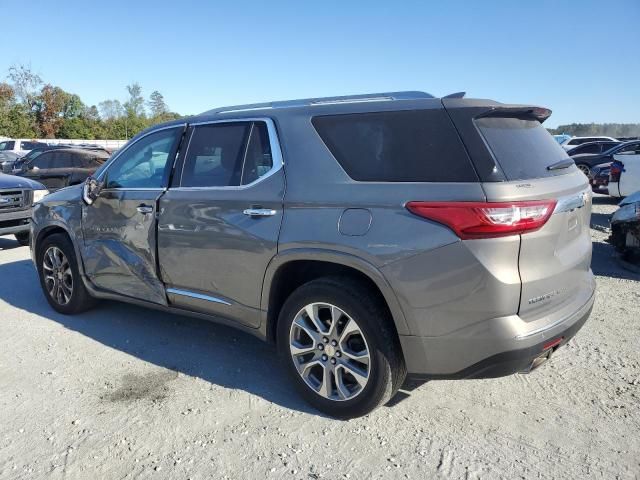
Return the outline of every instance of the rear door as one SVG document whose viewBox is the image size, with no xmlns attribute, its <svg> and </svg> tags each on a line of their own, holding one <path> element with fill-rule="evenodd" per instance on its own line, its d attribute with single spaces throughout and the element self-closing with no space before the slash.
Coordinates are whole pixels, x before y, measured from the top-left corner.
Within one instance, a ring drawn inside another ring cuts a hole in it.
<svg viewBox="0 0 640 480">
<path fill-rule="evenodd" d="M 560 316 L 566 311 L 572 313 L 587 302 L 593 293 L 593 282 L 590 270 L 591 254 L 590 222 L 591 194 L 586 178 L 541 124 L 550 112 L 533 107 L 479 106 L 465 108 L 464 100 L 449 106 L 448 110 L 462 135 L 482 179 L 488 201 L 555 200 L 556 204 L 553 214 L 540 230 L 522 234 L 518 263 L 522 286 L 519 311 L 520 318 L 532 322 L 544 317 L 547 321 Z"/>
<path fill-rule="evenodd" d="M 73 152 L 63 150 L 51 152 L 52 159 L 50 167 L 47 173 L 41 177 L 51 192 L 69 185 L 69 181 L 73 173 L 74 165 L 73 156 Z"/>
<path fill-rule="evenodd" d="M 262 283 L 267 265 L 277 253 L 278 237 L 283 214 L 284 172 L 274 124 L 268 119 L 257 120 L 214 122 L 192 126 L 188 134 L 188 146 L 179 162 L 174 178 L 175 183 L 160 200 L 158 231 L 159 265 L 170 303 L 189 310 L 219 315 L 256 328 L 260 320 L 259 312 Z"/>
</svg>

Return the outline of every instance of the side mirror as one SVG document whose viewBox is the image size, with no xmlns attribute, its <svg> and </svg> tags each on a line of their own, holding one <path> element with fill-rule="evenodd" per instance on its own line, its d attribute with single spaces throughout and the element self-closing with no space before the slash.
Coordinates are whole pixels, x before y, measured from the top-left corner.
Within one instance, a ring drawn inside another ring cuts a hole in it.
<svg viewBox="0 0 640 480">
<path fill-rule="evenodd" d="M 87 205 L 91 205 L 98 197 L 101 191 L 105 184 L 105 182 L 99 182 L 96 178 L 89 176 L 85 181 L 83 185 L 83 199 Z"/>
</svg>

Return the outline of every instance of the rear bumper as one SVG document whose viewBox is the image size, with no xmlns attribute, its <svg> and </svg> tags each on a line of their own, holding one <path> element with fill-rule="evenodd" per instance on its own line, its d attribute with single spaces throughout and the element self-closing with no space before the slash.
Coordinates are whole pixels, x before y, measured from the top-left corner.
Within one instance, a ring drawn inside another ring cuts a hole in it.
<svg viewBox="0 0 640 480">
<path fill-rule="evenodd" d="M 591 312 L 595 298 L 593 294 L 588 302 L 572 314 L 541 329 L 536 330 L 525 335 L 507 338 L 500 334 L 500 325 L 507 319 L 497 319 L 496 325 L 487 325 L 461 331 L 442 337 L 430 337 L 400 336 L 410 378 L 417 379 L 439 379 L 488 378 L 504 376 L 530 369 L 534 360 L 550 350 L 549 344 L 553 344 L 553 350 L 569 341 L 585 323 Z M 516 316 L 507 321 L 522 321 Z M 506 331 L 514 331 L 507 327 Z"/>
</svg>

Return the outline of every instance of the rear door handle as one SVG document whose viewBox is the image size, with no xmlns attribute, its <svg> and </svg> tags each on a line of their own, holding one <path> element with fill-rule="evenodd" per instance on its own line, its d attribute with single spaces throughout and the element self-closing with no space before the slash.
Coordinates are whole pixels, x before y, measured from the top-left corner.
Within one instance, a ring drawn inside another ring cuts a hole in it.
<svg viewBox="0 0 640 480">
<path fill-rule="evenodd" d="M 243 213 L 248 216 L 255 217 L 260 217 L 273 216 L 277 213 L 276 210 L 271 209 L 255 208 L 244 209 Z"/>
<path fill-rule="evenodd" d="M 153 209 L 154 210 L 152 206 L 145 205 L 143 204 L 144 205 L 140 205 L 137 207 L 137 211 L 142 214 L 148 214 L 153 213 Z"/>
</svg>

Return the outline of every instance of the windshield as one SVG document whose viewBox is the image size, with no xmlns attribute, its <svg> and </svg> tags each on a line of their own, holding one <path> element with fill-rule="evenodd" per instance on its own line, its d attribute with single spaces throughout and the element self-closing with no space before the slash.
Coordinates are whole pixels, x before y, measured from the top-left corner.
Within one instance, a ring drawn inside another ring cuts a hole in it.
<svg viewBox="0 0 640 480">
<path fill-rule="evenodd" d="M 42 149 L 36 149 L 38 150 L 33 150 L 31 151 L 23 157 L 23 161 L 27 162 L 34 159 L 44 152 L 46 150 Z"/>
<path fill-rule="evenodd" d="M 2 151 L 13 150 L 15 143 L 15 141 L 2 141 L 4 142 L 0 142 L 0 151 Z"/>
</svg>

